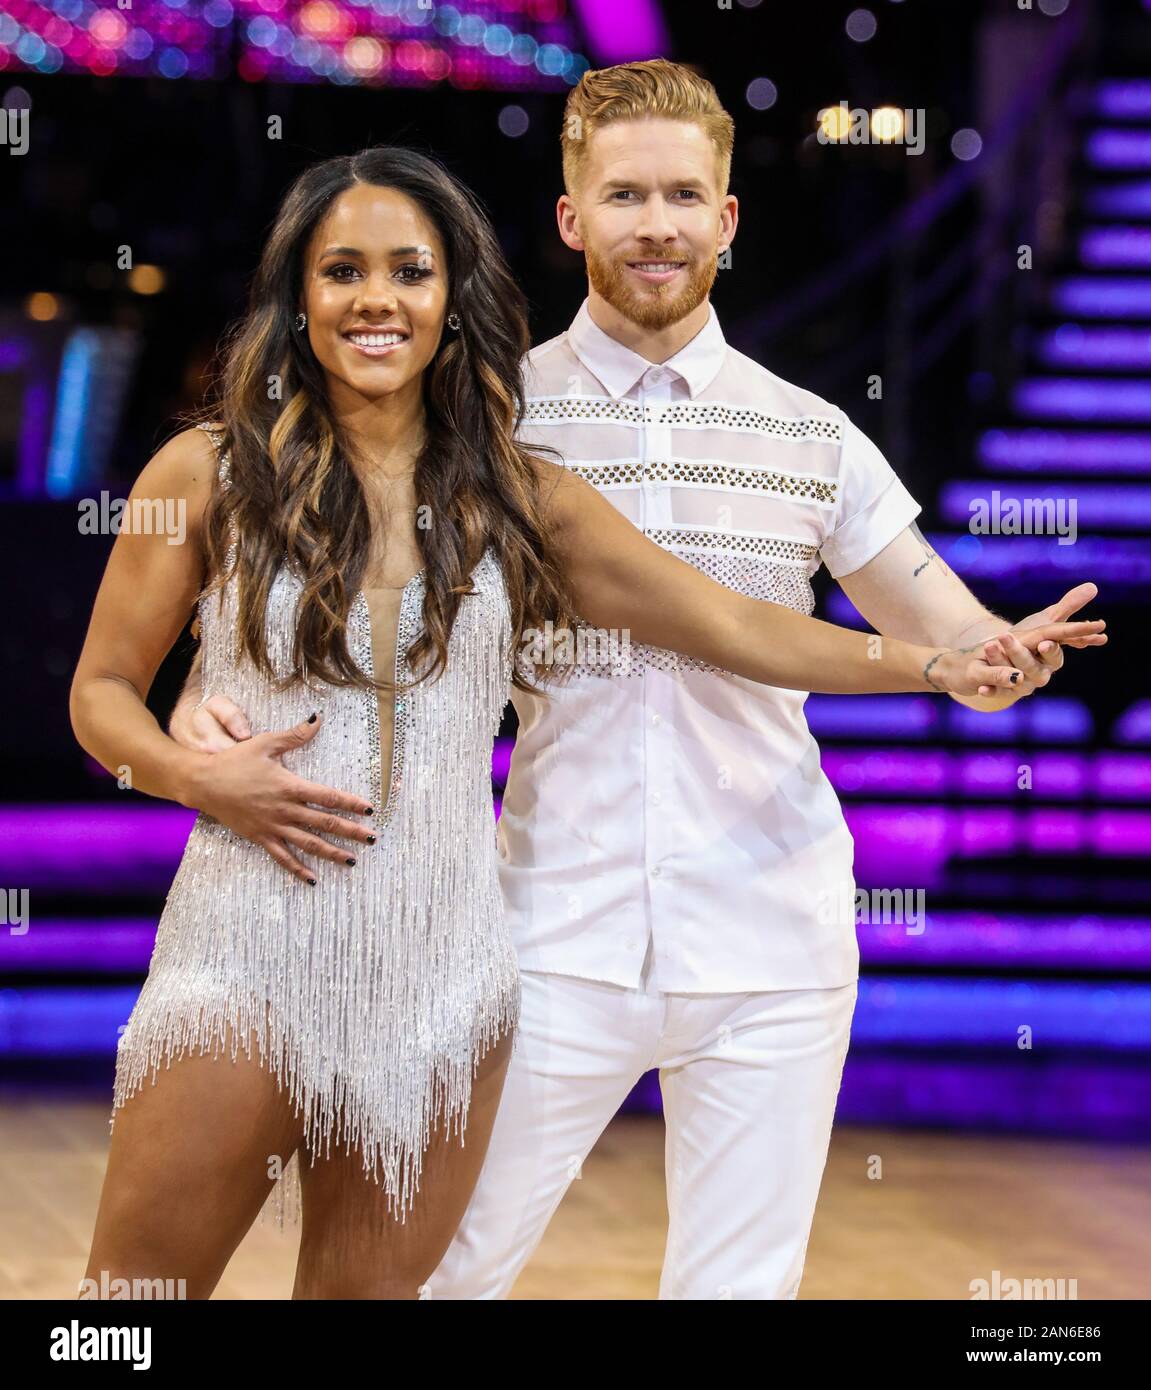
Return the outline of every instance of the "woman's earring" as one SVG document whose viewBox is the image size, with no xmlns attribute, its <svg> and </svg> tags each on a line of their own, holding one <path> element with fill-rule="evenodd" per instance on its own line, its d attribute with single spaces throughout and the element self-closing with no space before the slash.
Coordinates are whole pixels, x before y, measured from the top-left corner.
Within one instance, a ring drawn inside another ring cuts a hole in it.
<svg viewBox="0 0 1151 1390">
<path fill-rule="evenodd" d="M 296 331 L 303 331 L 307 322 L 307 315 L 301 312 L 296 315 L 294 324 Z"/>
<path fill-rule="evenodd" d="M 459 330 L 460 326 L 460 320 L 458 314 L 453 310 L 447 317 L 448 326 L 454 330 Z"/>
</svg>

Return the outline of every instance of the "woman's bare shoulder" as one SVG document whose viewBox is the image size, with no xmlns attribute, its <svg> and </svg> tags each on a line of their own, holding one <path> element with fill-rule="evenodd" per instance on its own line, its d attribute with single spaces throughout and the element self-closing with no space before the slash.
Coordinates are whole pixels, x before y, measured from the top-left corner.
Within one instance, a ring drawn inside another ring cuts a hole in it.
<svg viewBox="0 0 1151 1390">
<path fill-rule="evenodd" d="M 219 460 L 215 443 L 206 430 L 193 426 L 179 431 L 158 448 L 140 473 L 137 486 L 157 495 L 179 497 L 205 502 L 210 495 L 219 470 Z"/>
<path fill-rule="evenodd" d="M 580 476 L 564 465 L 555 463 L 535 453 L 530 453 L 529 458 L 538 485 L 541 504 L 553 521 L 571 520 L 574 510 L 577 514 L 583 500 L 584 489 L 591 488 Z"/>
<path fill-rule="evenodd" d="M 533 470 L 537 481 L 542 485 L 555 485 L 568 470 L 563 466 L 553 462 L 542 455 L 529 450 L 527 454 L 527 459 Z"/>
</svg>

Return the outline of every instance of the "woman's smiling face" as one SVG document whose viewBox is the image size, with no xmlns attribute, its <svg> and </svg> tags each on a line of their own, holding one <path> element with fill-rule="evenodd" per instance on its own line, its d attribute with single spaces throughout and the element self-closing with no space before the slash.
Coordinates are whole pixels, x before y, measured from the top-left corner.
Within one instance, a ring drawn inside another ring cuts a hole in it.
<svg viewBox="0 0 1151 1390">
<path fill-rule="evenodd" d="M 305 255 L 302 308 L 307 315 L 306 331 L 312 349 L 328 377 L 329 392 L 335 397 L 346 389 L 369 401 L 419 385 L 421 375 L 438 350 L 443 330 L 448 290 L 442 242 L 432 222 L 414 200 L 397 189 L 357 183 L 339 196 L 313 234 Z"/>
</svg>

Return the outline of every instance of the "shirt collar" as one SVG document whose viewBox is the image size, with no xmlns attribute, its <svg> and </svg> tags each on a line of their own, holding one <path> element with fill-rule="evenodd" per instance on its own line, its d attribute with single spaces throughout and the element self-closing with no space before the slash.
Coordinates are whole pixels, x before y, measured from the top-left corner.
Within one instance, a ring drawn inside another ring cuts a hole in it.
<svg viewBox="0 0 1151 1390">
<path fill-rule="evenodd" d="M 717 374 L 723 362 L 727 346 L 714 306 L 709 303 L 709 315 L 706 324 L 687 344 L 663 364 L 654 364 L 606 333 L 592 320 L 586 297 L 568 330 L 568 339 L 576 355 L 616 399 L 626 394 L 648 370 L 657 365 L 680 375 L 686 383 L 693 398 L 708 386 Z"/>
</svg>

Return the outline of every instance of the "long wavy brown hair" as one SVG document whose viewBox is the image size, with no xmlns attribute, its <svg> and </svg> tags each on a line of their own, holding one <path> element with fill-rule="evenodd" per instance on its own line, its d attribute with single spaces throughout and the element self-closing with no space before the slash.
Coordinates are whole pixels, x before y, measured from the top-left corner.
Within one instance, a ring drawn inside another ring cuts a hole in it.
<svg viewBox="0 0 1151 1390">
<path fill-rule="evenodd" d="M 312 675 L 332 684 L 394 689 L 391 680 L 369 677 L 353 661 L 347 642 L 348 613 L 364 576 L 372 530 L 366 494 L 349 459 L 350 446 L 331 410 L 324 374 L 304 335 L 293 330 L 310 237 L 337 197 L 357 182 L 399 190 L 413 199 L 435 225 L 445 248 L 449 306 L 460 317 L 459 333 L 446 334 L 421 380 L 428 432 L 413 475 L 418 508 L 427 507 L 436 524 L 417 533 L 426 571 L 422 631 L 406 653 L 418 680 L 435 679 L 446 667 L 449 640 L 462 598 L 471 591 L 470 576 L 489 544 L 500 562 L 510 603 L 513 658 L 529 629 L 568 627 L 574 619 L 568 584 L 548 544 L 533 453 L 515 438 L 524 409 L 520 362 L 530 343 L 525 300 L 509 269 L 489 220 L 474 196 L 435 159 L 404 147 L 380 146 L 313 164 L 298 176 L 281 202 L 251 286 L 247 313 L 226 332 L 219 355 L 223 361 L 204 406 L 181 417 L 182 424 L 214 423 L 223 430 L 222 446 L 230 456 L 230 488 L 215 487 L 204 517 L 206 580 L 201 597 L 217 591 L 235 574 L 239 588 L 238 647 L 282 688 Z M 277 673 L 269 659 L 265 635 L 266 607 L 272 583 L 285 562 L 302 581 L 291 673 Z M 531 660 L 525 650 L 513 664 L 513 684 L 525 690 L 558 673 Z M 232 521 L 238 538 L 234 563 L 227 565 Z"/>
</svg>

